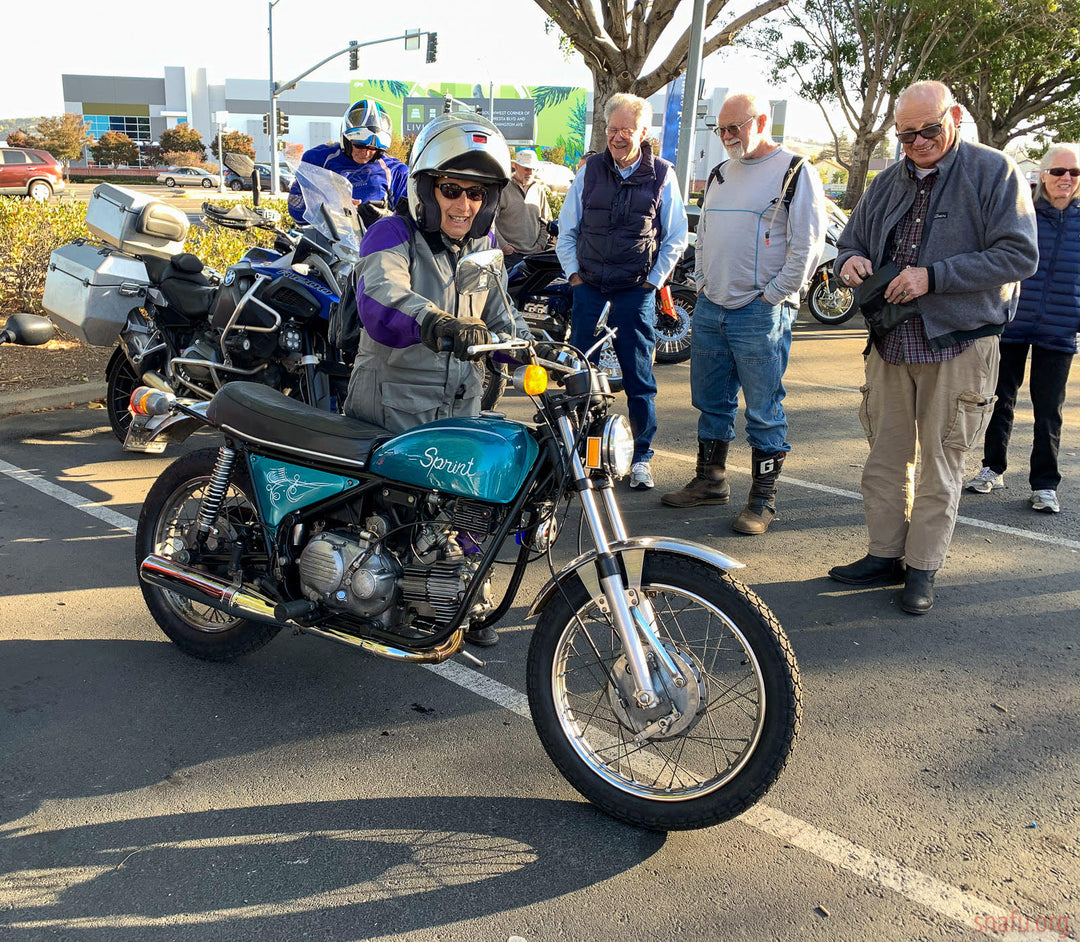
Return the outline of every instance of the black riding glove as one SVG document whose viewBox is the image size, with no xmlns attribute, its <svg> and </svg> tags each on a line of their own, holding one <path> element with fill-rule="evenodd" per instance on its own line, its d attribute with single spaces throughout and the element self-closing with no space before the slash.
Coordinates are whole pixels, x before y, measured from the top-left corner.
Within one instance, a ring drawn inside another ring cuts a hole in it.
<svg viewBox="0 0 1080 942">
<path fill-rule="evenodd" d="M 476 359 L 484 355 L 470 356 L 467 352 L 468 346 L 493 343 L 493 337 L 482 319 L 470 317 L 458 318 L 445 313 L 440 313 L 426 320 L 421 326 L 421 340 L 427 347 L 435 352 L 442 352 L 442 338 L 450 338 L 454 355 L 461 360 Z"/>
</svg>

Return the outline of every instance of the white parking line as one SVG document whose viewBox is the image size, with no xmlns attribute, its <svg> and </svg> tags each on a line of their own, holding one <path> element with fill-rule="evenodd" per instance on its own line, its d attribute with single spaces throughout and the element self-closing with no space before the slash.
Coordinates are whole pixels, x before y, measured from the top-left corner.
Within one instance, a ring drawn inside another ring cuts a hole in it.
<svg viewBox="0 0 1080 942">
<path fill-rule="evenodd" d="M 800 848 L 818 858 L 857 875 L 869 882 L 894 892 L 921 906 L 934 910 L 953 921 L 988 937 L 1013 942 L 1049 942 L 1064 937 L 1044 920 L 1028 917 L 1016 910 L 1010 912 L 937 879 L 863 847 L 827 830 L 822 829 L 763 804 L 758 804 L 738 817 L 740 822 Z M 515 714 L 528 718 L 529 712 L 526 694 L 454 661 L 436 665 L 422 665 L 442 678 Z M 0 460 L 0 472 L 70 506 L 129 533 L 135 533 L 137 522 L 124 515 L 100 506 L 37 475 Z M 797 483 L 845 496 L 860 497 L 853 493 L 792 480 Z M 1003 527 L 1016 535 L 1036 538 L 1040 535 Z M 684 456 L 664 453 L 685 460 Z"/>
</svg>

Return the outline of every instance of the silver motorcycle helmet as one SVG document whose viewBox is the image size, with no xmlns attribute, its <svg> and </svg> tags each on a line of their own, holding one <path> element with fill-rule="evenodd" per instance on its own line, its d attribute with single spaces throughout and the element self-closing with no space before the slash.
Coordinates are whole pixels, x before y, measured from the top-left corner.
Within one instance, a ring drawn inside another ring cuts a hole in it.
<svg viewBox="0 0 1080 942">
<path fill-rule="evenodd" d="M 342 146 L 347 149 L 347 144 L 357 144 L 376 148 L 379 157 L 390 146 L 392 138 L 392 126 L 389 116 L 383 107 L 373 99 L 362 99 L 350 104 L 343 117 L 342 128 Z"/>
<path fill-rule="evenodd" d="M 476 181 L 486 186 L 485 197 L 469 231 L 469 238 L 479 238 L 489 233 L 493 224 L 501 191 L 509 182 L 511 171 L 508 145 L 496 126 L 481 115 L 464 112 L 439 115 L 422 128 L 413 145 L 410 162 L 407 198 L 410 213 L 422 231 L 434 233 L 440 230 L 442 214 L 433 192 L 437 177 L 446 176 Z"/>
</svg>

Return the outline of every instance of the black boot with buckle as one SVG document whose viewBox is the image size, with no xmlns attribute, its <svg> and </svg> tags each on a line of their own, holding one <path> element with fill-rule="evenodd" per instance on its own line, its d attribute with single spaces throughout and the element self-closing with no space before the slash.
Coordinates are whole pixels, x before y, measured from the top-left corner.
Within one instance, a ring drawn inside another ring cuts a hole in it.
<svg viewBox="0 0 1080 942">
<path fill-rule="evenodd" d="M 748 503 L 731 526 L 735 532 L 750 535 L 757 535 L 765 532 L 776 515 L 775 498 L 777 483 L 786 456 L 784 452 L 767 453 L 754 448 L 752 452 L 752 472 L 753 476 Z"/>
<path fill-rule="evenodd" d="M 661 502 L 668 506 L 682 508 L 704 505 L 720 505 L 729 503 L 730 489 L 726 479 L 726 462 L 730 443 L 726 441 L 698 439 L 698 453 L 695 477 L 680 490 L 662 495 Z"/>
</svg>

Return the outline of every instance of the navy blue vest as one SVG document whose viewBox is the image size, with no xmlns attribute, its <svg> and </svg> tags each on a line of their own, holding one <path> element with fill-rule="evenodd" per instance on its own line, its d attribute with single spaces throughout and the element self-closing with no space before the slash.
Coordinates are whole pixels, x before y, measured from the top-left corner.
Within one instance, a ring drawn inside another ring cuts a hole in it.
<svg viewBox="0 0 1080 942">
<path fill-rule="evenodd" d="M 1064 210 L 1058 210 L 1041 198 L 1037 203 L 1039 263 L 1037 272 L 1021 283 L 1020 296 L 1015 318 L 1006 326 L 1001 343 L 1015 342 L 1032 344 L 1052 350 L 1071 353 L 1077 353 L 1077 332 L 1080 328 L 1080 202 L 1074 199 Z"/>
<path fill-rule="evenodd" d="M 625 180 L 619 173 L 608 150 L 587 160 L 582 191 L 582 211 L 577 242 L 579 273 L 583 281 L 603 292 L 620 290 L 643 285 L 656 260 L 661 240 L 659 213 L 661 191 L 672 165 L 663 159 L 654 157 L 649 142 L 642 142 L 640 163 L 635 171 Z"/>
</svg>

